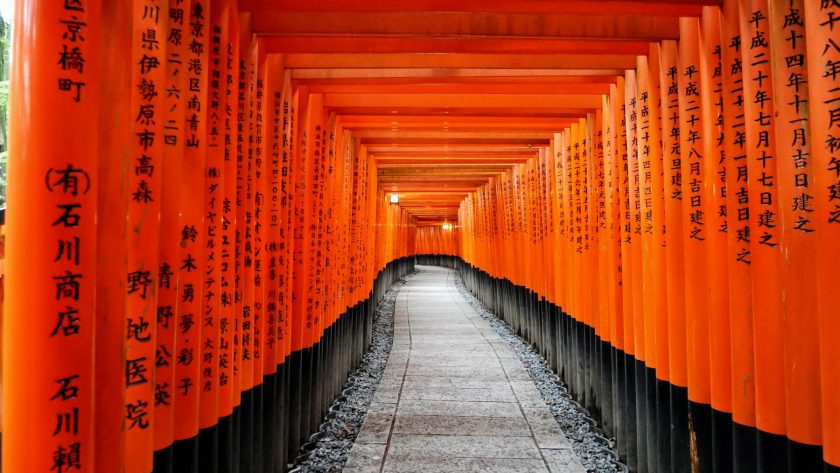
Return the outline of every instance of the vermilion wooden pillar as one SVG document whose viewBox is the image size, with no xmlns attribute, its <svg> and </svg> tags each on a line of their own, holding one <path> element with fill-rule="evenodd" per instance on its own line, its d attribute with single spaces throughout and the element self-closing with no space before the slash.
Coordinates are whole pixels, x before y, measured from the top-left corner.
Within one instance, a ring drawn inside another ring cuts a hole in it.
<svg viewBox="0 0 840 473">
<path fill-rule="evenodd" d="M 542 244 L 541 263 L 545 266 L 546 276 L 543 293 L 547 300 L 555 302 L 556 277 L 555 266 L 553 265 L 554 235 L 554 206 L 552 201 L 551 186 L 554 181 L 553 176 L 553 156 L 550 149 L 545 149 L 540 152 L 540 178 L 542 209 L 544 213 L 542 229 Z M 489 192 L 491 207 L 489 214 L 491 229 L 491 252 L 500 245 L 498 238 L 499 233 L 498 222 L 498 196 L 495 179 L 490 179 Z M 495 257 L 491 261 L 494 275 L 498 275 L 499 271 L 495 267 Z"/>
<path fill-rule="evenodd" d="M 616 314 L 617 320 L 616 328 L 619 346 L 625 355 L 632 355 L 634 351 L 634 342 L 632 334 L 632 297 L 629 290 L 631 286 L 625 283 L 630 271 L 629 256 L 629 236 L 630 230 L 629 213 L 629 204 L 627 184 L 627 145 L 625 107 L 625 81 L 620 77 L 617 82 L 614 95 L 611 91 L 611 102 L 613 106 L 615 135 L 616 139 L 614 169 L 615 177 L 614 196 L 616 208 L 617 243 L 617 255 L 615 263 L 619 273 L 620 312 Z M 627 449 L 627 426 L 625 422 L 621 435 Z M 619 392 L 619 397 L 626 397 L 625 392 Z M 627 416 L 626 411 L 622 411 L 621 416 Z"/>
<path fill-rule="evenodd" d="M 279 283 L 281 288 L 279 297 L 280 307 L 279 321 L 282 321 L 282 332 L 278 336 L 282 333 L 283 349 L 283 360 L 290 355 L 292 347 L 292 322 L 293 318 L 292 307 L 292 298 L 293 282 L 292 278 L 294 242 L 294 196 L 295 170 L 293 164 L 293 140 L 295 135 L 294 120 L 294 104 L 290 77 L 290 73 L 286 72 L 283 79 L 282 100 L 282 136 L 281 165 L 280 169 L 282 178 L 281 185 L 281 222 L 283 222 L 280 235 L 282 239 L 280 262 L 281 270 Z"/>
<path fill-rule="evenodd" d="M 604 123 L 604 160 L 605 198 L 606 249 L 607 271 L 605 275 L 606 281 L 606 297 L 608 302 L 609 336 L 613 348 L 617 350 L 623 350 L 623 328 L 621 319 L 622 307 L 621 277 L 620 266 L 620 231 L 618 199 L 618 166 L 616 154 L 616 112 L 618 93 L 616 86 L 611 86 L 611 93 L 604 98 L 603 107 Z M 617 428 L 617 412 L 612 412 L 613 426 Z M 616 391 L 613 391 L 612 402 L 613 408 L 617 407 Z"/>
<path fill-rule="evenodd" d="M 223 235 L 226 224 L 224 215 L 225 201 L 224 173 L 225 159 L 224 135 L 225 105 L 225 63 L 227 56 L 227 49 L 225 45 L 225 29 L 222 23 L 226 12 L 216 2 L 211 2 L 207 18 L 207 63 L 206 102 L 203 108 L 206 131 L 204 178 L 204 229 L 205 265 L 203 278 L 201 356 L 201 384 L 199 426 L 201 430 L 216 429 L 220 416 L 222 335 L 221 318 L 223 307 Z M 200 462 L 206 461 L 215 464 L 215 454 L 218 447 L 218 435 L 200 438 Z"/>
<path fill-rule="evenodd" d="M 163 37 L 166 28 L 168 5 L 167 0 L 142 1 L 133 1 L 133 27 L 131 31 L 132 57 L 132 70 L 130 111 L 135 120 L 125 131 L 130 140 L 127 184 L 129 193 L 128 211 L 126 219 L 128 237 L 126 250 L 127 266 L 126 282 L 125 345 L 125 389 L 126 471 L 145 472 L 152 469 L 154 444 L 154 370 L 156 359 L 157 274 L 159 267 L 159 221 L 162 193 L 161 173 L 150 171 L 161 169 L 165 139 L 164 98 L 159 87 L 166 82 L 165 47 L 156 46 L 153 38 Z"/>
<path fill-rule="evenodd" d="M 767 2 L 763 0 L 742 0 L 740 6 L 741 38 L 749 38 L 749 47 L 742 48 L 746 162 L 749 175 L 748 188 L 750 199 L 748 208 L 751 228 L 749 261 L 752 267 L 752 278 L 756 395 L 756 420 L 759 431 L 758 444 L 758 471 L 778 471 L 779 464 L 787 461 L 785 436 L 787 432 L 785 402 L 784 347 L 782 299 L 783 292 L 781 278 L 782 265 L 780 208 L 777 169 L 779 157 L 776 148 L 775 128 L 787 125 L 779 122 L 775 112 L 776 104 L 772 79 L 771 53 Z"/>
<path fill-rule="evenodd" d="M 244 202 L 243 190 L 244 184 L 240 176 L 242 164 L 244 116 L 241 111 L 244 107 L 245 95 L 245 69 L 242 63 L 243 53 L 242 49 L 243 19 L 235 2 L 231 0 L 229 19 L 229 44 L 228 72 L 230 118 L 229 138 L 230 160 L 226 160 L 226 193 L 230 201 L 230 215 L 232 224 L 230 244 L 231 280 L 230 292 L 231 316 L 231 372 L 232 394 L 229 408 L 233 414 L 232 421 L 232 447 L 233 462 L 238 462 L 240 453 L 239 431 L 237 430 L 241 420 L 235 409 L 241 405 L 242 368 L 242 352 L 243 272 L 242 261 L 245 221 L 241 209 Z"/>
<path fill-rule="evenodd" d="M 682 176 L 683 239 L 685 270 L 685 308 L 687 351 L 688 395 L 697 407 L 710 404 L 709 346 L 708 319 L 708 288 L 706 244 L 711 225 L 706 209 L 707 190 L 704 184 L 703 170 L 706 160 L 704 142 L 712 137 L 706 137 L 704 126 L 703 103 L 711 98 L 703 94 L 701 77 L 699 23 L 697 19 L 686 19 L 681 21 L 681 35 L 679 45 L 679 66 L 678 73 L 680 124 L 680 152 Z M 707 426 L 710 419 L 703 418 Z"/>
<path fill-rule="evenodd" d="M 125 185 L 124 159 L 98 159 L 99 177 L 96 265 L 97 269 L 95 351 L 95 397 L 96 401 L 94 443 L 97 447 L 95 454 L 95 471 L 121 473 L 125 460 L 124 426 L 125 404 L 124 328 L 125 310 L 126 259 L 113 256 L 124 254 L 126 246 L 125 218 L 130 193 Z M 100 96 L 100 123 L 114 124 L 100 131 L 100 156 L 120 156 L 131 142 L 125 131 L 135 117 L 129 107 L 132 94 L 130 82 L 132 64 L 130 55 L 125 54 L 132 47 L 129 32 L 132 26 L 133 3 L 128 0 L 104 2 L 102 24 L 104 28 L 103 60 L 99 66 L 102 75 L 108 77 L 108 86 Z"/>
<path fill-rule="evenodd" d="M 90 2 L 79 8 L 59 2 L 16 2 L 17 14 L 39 28 L 16 28 L 14 47 L 15 61 L 12 73 L 10 148 L 8 203 L 16 210 L 9 213 L 7 224 L 3 358 L 4 472 L 39 471 L 94 472 L 94 355 L 97 228 L 99 97 L 104 91 L 102 64 L 103 8 L 101 2 Z M 62 21 L 75 19 L 86 22 L 85 42 L 77 35 L 66 36 Z"/>
<path fill-rule="evenodd" d="M 656 466 L 657 458 L 656 442 L 659 434 L 656 422 L 656 398 L 655 371 L 658 366 L 656 338 L 657 300 L 657 276 L 664 273 L 653 274 L 655 251 L 665 248 L 653 246 L 655 237 L 653 217 L 652 153 L 658 161 L 661 155 L 657 141 L 652 141 L 651 136 L 658 136 L 658 131 L 653 131 L 650 102 L 650 76 L 647 66 L 647 57 L 638 57 L 637 62 L 637 122 L 639 194 L 637 198 L 639 205 L 639 236 L 641 240 L 641 252 L 642 295 L 644 303 L 644 317 L 642 334 L 645 346 L 643 375 L 645 414 L 644 421 L 646 428 L 644 443 L 646 451 L 648 468 L 652 471 L 658 471 Z"/>
<path fill-rule="evenodd" d="M 238 386 L 235 382 L 234 374 L 235 354 L 234 346 L 235 324 L 235 226 L 237 221 L 235 200 L 236 182 L 236 151 L 235 147 L 236 115 L 231 111 L 236 108 L 237 82 L 235 68 L 237 51 L 232 26 L 232 16 L 230 3 L 225 1 L 214 1 L 212 6 L 213 29 L 220 29 L 221 61 L 220 77 L 221 101 L 219 107 L 223 113 L 220 126 L 221 144 L 223 151 L 223 164 L 219 167 L 222 177 L 220 185 L 221 191 L 219 259 L 220 265 L 219 353 L 218 357 L 218 415 L 220 419 L 219 446 L 219 455 L 218 460 L 220 468 L 231 469 L 233 444 L 230 438 L 233 421 L 232 417 L 234 396 L 238 396 Z"/>
<path fill-rule="evenodd" d="M 840 16 L 840 6 L 835 2 L 813 2 L 805 1 L 803 6 L 805 15 L 809 82 L 808 86 L 815 197 L 814 223 L 817 229 L 817 271 L 820 348 L 821 397 L 824 457 L 832 472 L 840 470 L 840 379 L 837 375 L 840 370 L 840 346 L 836 342 L 834 334 L 840 332 L 840 320 L 837 316 L 838 296 L 837 288 L 840 283 L 840 273 L 836 269 L 840 263 L 840 250 L 836 242 L 840 239 L 840 176 L 836 173 L 840 156 L 837 137 L 840 132 L 840 119 L 837 105 L 838 101 L 840 50 L 837 39 L 838 25 L 837 20 Z"/>
<path fill-rule="evenodd" d="M 205 205 L 203 196 L 205 191 L 205 163 L 207 146 L 205 109 L 209 66 L 207 59 L 208 39 L 211 33 L 209 4 L 206 0 L 191 0 L 185 7 L 185 20 L 190 22 L 185 29 L 185 40 L 191 45 L 186 52 L 185 82 L 184 132 L 183 138 L 184 158 L 179 187 L 181 194 L 181 227 L 178 235 L 179 257 L 175 270 L 178 275 L 178 304 L 174 322 L 176 335 L 173 359 L 175 370 L 173 397 L 175 413 L 174 437 L 178 444 L 175 450 L 175 469 L 189 471 L 197 469 L 198 454 L 199 400 L 203 385 L 201 380 L 203 314 L 205 258 Z"/>
<path fill-rule="evenodd" d="M 236 244 L 237 250 L 236 261 L 237 281 L 235 314 L 239 321 L 239 348 L 237 357 L 239 384 L 239 395 L 235 395 L 235 406 L 239 407 L 239 452 L 240 468 L 253 468 L 253 456 L 252 395 L 251 390 L 254 384 L 253 336 L 255 323 L 253 310 L 254 292 L 253 267 L 253 233 L 254 229 L 253 208 L 254 203 L 253 186 L 254 160 L 252 143 L 254 94 L 253 57 L 252 50 L 254 46 L 250 28 L 250 13 L 240 13 L 238 20 L 239 30 L 236 45 L 240 54 L 237 61 L 239 87 L 238 94 L 236 146 L 237 186 L 236 193 L 237 231 Z"/>
<path fill-rule="evenodd" d="M 727 182 L 727 266 L 728 270 L 731 347 L 732 406 L 733 422 L 733 450 L 739 453 L 734 456 L 733 471 L 738 472 L 756 471 L 755 411 L 755 402 L 751 266 L 749 262 L 749 244 L 751 232 L 749 213 L 748 171 L 746 164 L 746 141 L 744 129 L 743 94 L 743 77 L 742 70 L 740 29 L 737 0 L 725 1 L 721 17 L 724 132 L 724 147 Z"/>
<path fill-rule="evenodd" d="M 681 162 L 679 87 L 680 66 L 678 60 L 677 44 L 673 41 L 663 41 L 660 48 L 660 79 L 662 95 L 661 104 L 662 124 L 665 213 L 666 274 L 668 293 L 668 336 L 670 392 L 670 411 L 671 421 L 674 425 L 671 436 L 671 449 L 672 467 L 677 471 L 686 471 L 687 466 L 686 455 L 688 451 L 687 400 L 688 375 L 687 370 L 685 300 L 685 287 L 682 189 L 683 175 Z"/>
<path fill-rule="evenodd" d="M 649 273 L 653 290 L 653 299 L 650 304 L 651 320 L 650 328 L 655 360 L 655 380 L 656 426 L 657 430 L 655 451 L 657 455 L 655 466 L 662 473 L 671 469 L 670 439 L 670 421 L 668 384 L 670 380 L 670 361 L 668 341 L 669 320 L 668 315 L 667 252 L 665 210 L 667 195 L 665 191 L 665 151 L 662 145 L 665 132 L 662 128 L 662 114 L 659 106 L 665 92 L 661 88 L 661 61 L 658 44 L 651 44 L 647 58 L 642 63 L 646 66 L 639 69 L 640 81 L 646 80 L 648 95 L 646 100 L 641 100 L 642 106 L 647 108 L 648 115 L 647 144 L 650 164 L 644 175 L 646 185 L 648 221 L 650 227 L 647 231 L 652 232 L 651 245 L 652 259 Z"/>
<path fill-rule="evenodd" d="M 818 302 L 819 287 L 814 282 L 817 278 L 817 222 L 813 215 L 816 211 L 813 151 L 810 136 L 810 117 L 808 111 L 808 62 L 814 59 L 807 56 L 805 32 L 804 1 L 776 0 L 768 3 L 768 20 L 771 46 L 774 50 L 771 59 L 775 102 L 778 124 L 774 129 L 776 141 L 779 212 L 783 266 L 781 278 L 785 293 L 783 301 L 785 353 L 785 395 L 790 463 L 804 470 L 821 468 L 822 423 L 820 365 L 820 350 Z M 799 406 L 814 406 L 802 411 Z"/>
<path fill-rule="evenodd" d="M 707 8 L 701 19 L 700 46 L 700 70 L 701 84 L 705 98 L 702 111 L 704 119 L 703 179 L 706 191 L 704 205 L 707 227 L 706 242 L 708 254 L 721 255 L 726 253 L 728 228 L 726 194 L 725 140 L 723 114 L 723 104 L 722 59 L 719 9 Z M 732 421 L 718 416 L 731 413 L 731 352 L 730 335 L 728 267 L 720 261 L 708 260 L 707 267 L 709 282 L 709 348 L 710 402 L 714 410 L 714 420 L 728 423 Z M 715 431 L 716 446 L 729 447 L 730 439 L 716 437 L 725 433 Z M 721 466 L 732 462 L 728 455 L 722 455 Z"/>
<path fill-rule="evenodd" d="M 352 231 L 350 231 L 352 206 L 353 180 L 353 140 L 349 131 L 344 131 L 339 148 L 340 181 L 342 188 L 342 195 L 339 228 L 349 229 L 340 233 L 342 251 L 339 270 L 341 277 L 341 299 L 344 309 L 350 309 L 354 303 L 351 297 L 351 289 L 352 277 L 350 256 L 352 249 Z"/>
<path fill-rule="evenodd" d="M 187 53 L 187 43 L 176 40 L 188 25 L 177 18 L 186 18 L 188 14 L 188 5 L 173 5 L 173 13 L 166 16 L 165 31 L 166 76 L 165 89 L 175 91 L 164 96 L 164 112 L 161 119 L 167 126 L 164 142 L 166 158 L 162 160 L 159 171 L 162 180 L 161 201 L 159 262 L 157 273 L 158 298 L 156 315 L 155 400 L 154 413 L 155 417 L 154 446 L 156 453 L 155 468 L 164 471 L 172 471 L 172 446 L 174 439 L 174 415 L 176 328 L 178 324 L 176 316 L 179 300 L 180 235 L 183 228 L 181 220 L 181 175 L 183 168 L 186 104 L 187 71 L 183 60 Z"/>
</svg>

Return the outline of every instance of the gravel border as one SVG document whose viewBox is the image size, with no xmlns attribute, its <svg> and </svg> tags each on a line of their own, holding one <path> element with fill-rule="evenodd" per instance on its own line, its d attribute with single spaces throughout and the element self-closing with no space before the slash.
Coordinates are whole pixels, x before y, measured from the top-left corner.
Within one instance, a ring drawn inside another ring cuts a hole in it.
<svg viewBox="0 0 840 473">
<path fill-rule="evenodd" d="M 320 437 L 311 453 L 300 455 L 292 472 L 311 473 L 332 473 L 341 472 L 361 428 L 388 360 L 393 343 L 395 306 L 398 293 L 404 284 L 414 276 L 410 273 L 393 284 L 375 310 L 372 341 L 369 349 L 363 357 L 360 367 L 349 376 L 343 393 L 330 408 L 328 419 L 321 426 Z"/>
<path fill-rule="evenodd" d="M 618 461 L 618 456 L 614 449 L 614 443 L 601 435 L 589 413 L 572 398 L 556 374 L 552 372 L 546 360 L 533 349 L 529 343 L 520 338 L 510 326 L 493 313 L 471 293 L 464 283 L 460 273 L 456 271 L 455 283 L 458 290 L 467 301 L 496 331 L 515 351 L 523 363 L 562 430 L 572 445 L 583 466 L 591 473 L 620 473 L 628 471 L 627 467 Z"/>
<path fill-rule="evenodd" d="M 342 395 L 330 408 L 329 419 L 321 426 L 320 437 L 311 453 L 299 456 L 293 472 L 310 473 L 341 473 L 360 430 L 389 357 L 393 341 L 394 315 L 397 295 L 405 282 L 413 277 L 413 273 L 398 280 L 387 292 L 375 311 L 372 343 L 358 370 L 350 375 Z M 527 370 L 583 465 L 590 473 L 622 473 L 628 471 L 626 466 L 620 463 L 612 442 L 602 436 L 586 410 L 573 400 L 556 374 L 552 372 L 546 360 L 533 350 L 529 343 L 520 338 L 512 328 L 485 307 L 465 286 L 460 274 L 456 271 L 455 286 L 466 300 L 497 332 L 515 351 Z"/>
</svg>

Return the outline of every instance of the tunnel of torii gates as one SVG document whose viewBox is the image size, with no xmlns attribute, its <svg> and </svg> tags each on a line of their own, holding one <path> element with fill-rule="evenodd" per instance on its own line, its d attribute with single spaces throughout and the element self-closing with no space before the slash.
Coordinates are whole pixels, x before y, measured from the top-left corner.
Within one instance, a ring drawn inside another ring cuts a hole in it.
<svg viewBox="0 0 840 473">
<path fill-rule="evenodd" d="M 639 472 L 840 472 L 840 63 L 840 2 L 836 0 L 545 1 L 541 0 L 319 0 L 17 0 L 12 79 L 3 360 L 3 468 L 5 472 L 281 472 L 318 425 L 370 341 L 373 309 L 391 283 L 421 262 L 457 267 L 475 294 L 535 345 L 616 445 L 623 462 Z"/>
</svg>

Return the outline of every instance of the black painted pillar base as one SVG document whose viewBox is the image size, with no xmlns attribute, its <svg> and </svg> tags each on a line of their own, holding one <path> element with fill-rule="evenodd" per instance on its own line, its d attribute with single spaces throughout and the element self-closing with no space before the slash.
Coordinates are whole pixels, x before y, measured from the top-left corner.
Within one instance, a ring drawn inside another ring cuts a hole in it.
<svg viewBox="0 0 840 473">
<path fill-rule="evenodd" d="M 715 473 L 728 473 L 733 471 L 733 437 L 732 431 L 733 427 L 732 414 L 716 410 L 712 410 L 712 427 L 713 469 Z"/>
<path fill-rule="evenodd" d="M 823 450 L 821 446 L 810 445 L 788 440 L 788 454 L 789 472 L 802 471 L 819 471 L 820 468 L 825 466 L 823 459 Z"/>
<path fill-rule="evenodd" d="M 689 428 L 688 423 L 688 407 L 687 388 L 670 385 L 671 433 L 671 447 L 672 469 L 673 473 L 692 473 L 691 465 Z"/>
<path fill-rule="evenodd" d="M 173 473 L 173 447 L 171 446 L 164 449 L 160 450 L 154 452 L 153 463 L 153 471 L 156 473 Z"/>
<path fill-rule="evenodd" d="M 670 397 L 670 385 L 668 382 L 656 379 L 656 386 L 657 424 L 657 429 L 659 433 L 657 440 L 658 466 L 660 472 L 665 473 L 672 471 L 670 438 L 671 420 Z"/>
<path fill-rule="evenodd" d="M 253 388 L 241 393 L 241 404 L 239 407 L 240 420 L 239 437 L 240 441 L 239 458 L 240 472 L 245 473 L 255 471 L 253 452 L 253 427 L 254 414 L 253 410 L 254 396 Z"/>
<path fill-rule="evenodd" d="M 757 437 L 758 473 L 788 473 L 788 457 L 787 440 L 784 436 L 772 434 L 758 430 Z"/>
<path fill-rule="evenodd" d="M 218 425 L 209 428 L 203 429 L 199 432 L 198 449 L 198 472 L 203 473 L 219 473 L 219 464 L 216 460 L 219 454 L 219 426 Z"/>
<path fill-rule="evenodd" d="M 219 441 L 218 456 L 218 469 L 219 473 L 232 473 L 234 470 L 233 463 L 234 465 L 233 439 L 234 435 L 233 424 L 233 414 L 219 419 L 218 428 L 218 437 Z"/>
</svg>

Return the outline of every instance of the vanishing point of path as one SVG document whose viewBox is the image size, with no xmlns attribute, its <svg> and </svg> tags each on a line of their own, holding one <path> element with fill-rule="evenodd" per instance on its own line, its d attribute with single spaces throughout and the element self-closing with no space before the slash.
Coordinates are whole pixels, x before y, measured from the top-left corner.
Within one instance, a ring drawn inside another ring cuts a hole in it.
<svg viewBox="0 0 840 473">
<path fill-rule="evenodd" d="M 349 473 L 372 472 L 546 472 L 579 473 L 584 470 L 523 365 L 509 346 L 471 307 L 456 289 L 455 280 L 458 276 L 455 271 L 439 267 L 417 266 L 418 273 L 401 289 L 396 302 L 393 350 L 360 433 L 355 443 L 344 471 Z"/>
</svg>

